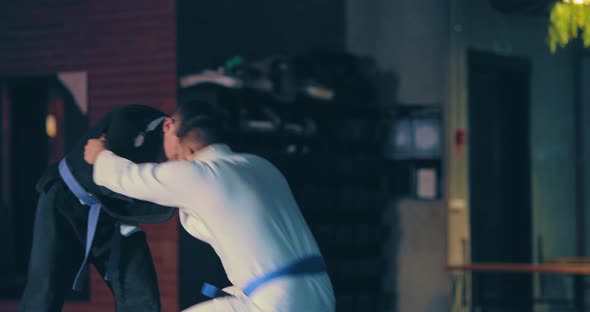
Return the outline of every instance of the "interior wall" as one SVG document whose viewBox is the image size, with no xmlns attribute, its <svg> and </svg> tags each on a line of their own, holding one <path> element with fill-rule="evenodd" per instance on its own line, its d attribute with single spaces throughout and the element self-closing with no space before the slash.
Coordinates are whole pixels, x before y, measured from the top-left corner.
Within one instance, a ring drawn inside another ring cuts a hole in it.
<svg viewBox="0 0 590 312">
<path fill-rule="evenodd" d="M 581 88 L 580 92 L 582 112 L 582 118 L 584 126 L 584 130 L 582 135 L 583 145 L 583 149 L 582 151 L 584 160 L 590 156 L 590 125 L 590 99 L 590 53 L 586 52 L 581 56 L 580 81 L 579 83 Z M 590 180 L 590 166 L 586 164 L 584 166 L 583 178 L 584 182 L 583 192 L 584 196 L 585 221 L 586 227 L 585 233 L 588 235 L 590 226 L 590 213 L 588 213 L 590 206 Z M 586 254 L 590 253 L 590 239 L 585 240 L 586 248 Z M 590 298 L 590 291 L 586 288 L 586 298 Z"/>
<path fill-rule="evenodd" d="M 374 58 L 380 71 L 395 79 L 385 82 L 382 92 L 387 96 L 383 99 L 385 105 L 430 105 L 442 108 L 446 106 L 449 54 L 449 0 L 432 0 L 422 1 L 400 0 L 346 0 L 346 48 L 356 54 Z M 442 201 L 422 201 L 403 198 L 399 200 L 393 200 L 384 214 L 384 222 L 392 228 L 385 251 L 388 263 L 384 286 L 385 290 L 395 292 L 392 311 L 448 311 L 448 276 L 444 271 L 446 255 L 446 211 Z"/>
<path fill-rule="evenodd" d="M 465 240 L 469 239 L 468 226 L 467 150 L 457 157 L 452 146 L 454 130 L 465 129 L 467 124 L 466 98 L 465 51 L 471 49 L 530 58 L 532 65 L 531 90 L 531 171 L 534 259 L 575 255 L 574 224 L 574 187 L 573 68 L 573 51 L 569 48 L 561 49 L 554 55 L 550 55 L 546 42 L 547 17 L 508 16 L 495 11 L 486 0 L 464 0 L 413 2 L 409 1 L 369 1 L 347 0 L 347 48 L 352 52 L 375 57 L 381 69 L 393 72 L 399 79 L 398 100 L 402 103 L 446 103 L 447 149 L 446 156 L 447 182 L 445 186 L 449 221 L 449 262 L 456 263 L 465 261 Z M 425 206 L 416 202 L 416 208 Z M 399 288 L 399 295 L 406 290 Z M 402 245 L 405 236 L 401 233 Z M 398 268 L 403 271 L 403 262 Z M 536 243 L 541 242 L 541 249 Z"/>
<path fill-rule="evenodd" d="M 449 15 L 448 0 L 438 1 L 434 0 L 422 1 L 400 0 L 391 1 L 383 0 L 346 0 L 346 46 L 349 51 L 359 55 L 374 57 L 380 70 L 392 73 L 398 77 L 399 86 L 389 86 L 397 89 L 398 96 L 390 101 L 398 101 L 403 104 L 430 104 L 441 105 L 446 98 L 448 67 L 449 47 L 448 24 Z"/>
<path fill-rule="evenodd" d="M 546 40 L 548 18 L 544 16 L 530 17 L 504 15 L 494 10 L 486 0 L 452 0 L 451 27 L 452 56 L 451 71 L 454 75 L 450 92 L 451 110 L 454 114 L 449 121 L 449 129 L 465 128 L 467 120 L 467 100 L 465 93 L 467 86 L 465 50 L 471 49 L 528 58 L 532 63 L 530 98 L 531 194 L 532 204 L 534 261 L 547 260 L 555 257 L 576 256 L 575 227 L 575 169 L 574 112 L 573 108 L 574 98 L 574 53 L 572 48 L 559 49 L 555 55 L 551 55 Z M 467 164 L 466 159 L 454 159 L 449 149 L 448 154 L 454 169 L 449 171 L 449 203 L 468 203 Z M 449 239 L 449 260 L 461 261 L 461 239 L 469 239 L 468 231 L 464 230 Z M 551 292 L 558 297 L 567 298 L 571 291 L 561 277 L 555 276 L 558 282 L 546 284 L 545 293 Z M 468 229 L 467 218 L 455 219 L 449 217 L 449 228 Z M 535 290 L 539 292 L 538 279 Z"/>
</svg>

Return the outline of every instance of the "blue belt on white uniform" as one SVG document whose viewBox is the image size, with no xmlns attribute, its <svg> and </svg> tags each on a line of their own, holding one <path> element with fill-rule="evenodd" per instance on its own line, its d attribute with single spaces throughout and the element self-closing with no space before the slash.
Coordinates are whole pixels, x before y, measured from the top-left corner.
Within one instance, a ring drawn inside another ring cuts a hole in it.
<svg viewBox="0 0 590 312">
<path fill-rule="evenodd" d="M 73 194 L 78 198 L 81 203 L 90 207 L 89 211 L 86 237 L 85 254 L 84 259 L 77 273 L 72 286 L 72 290 L 80 291 L 82 288 L 80 277 L 82 273 L 88 265 L 90 251 L 95 234 L 102 205 L 98 200 L 84 189 L 75 178 L 71 172 L 64 157 L 64 159 L 59 163 L 59 172 L 63 180 Z M 113 280 L 118 278 L 118 266 L 120 255 L 120 223 L 115 224 L 115 232 L 111 244 L 111 250 L 105 280 Z"/>
<path fill-rule="evenodd" d="M 326 266 L 323 257 L 319 255 L 313 255 L 315 256 L 310 256 L 297 261 L 259 277 L 248 283 L 242 291 L 247 297 L 254 293 L 256 289 L 273 280 L 281 277 L 290 276 L 297 276 L 326 272 Z M 200 293 L 210 298 L 212 298 L 227 295 L 219 290 L 218 288 L 208 283 L 204 283 Z"/>
</svg>

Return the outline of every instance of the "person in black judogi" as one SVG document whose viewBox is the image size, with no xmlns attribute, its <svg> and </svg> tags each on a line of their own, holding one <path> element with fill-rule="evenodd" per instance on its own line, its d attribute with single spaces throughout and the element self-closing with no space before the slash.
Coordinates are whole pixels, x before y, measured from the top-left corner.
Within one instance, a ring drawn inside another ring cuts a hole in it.
<svg viewBox="0 0 590 312">
<path fill-rule="evenodd" d="M 88 139 L 106 136 L 106 143 L 114 153 L 137 162 L 160 162 L 177 157 L 178 139 L 170 130 L 174 121 L 159 111 L 142 105 L 127 105 L 110 112 L 78 142 L 60 163 L 49 167 L 37 184 L 40 195 L 35 217 L 33 241 L 26 287 L 22 298 L 20 311 L 27 312 L 61 311 L 65 295 L 72 287 L 77 290 L 82 286 L 89 262 L 93 264 L 113 293 L 117 312 L 160 311 L 160 297 L 156 274 L 145 234 L 136 226 L 141 223 L 157 223 L 167 221 L 173 214 L 172 208 L 132 199 L 98 186 L 93 182 L 92 167 L 84 161 L 84 147 Z"/>
</svg>

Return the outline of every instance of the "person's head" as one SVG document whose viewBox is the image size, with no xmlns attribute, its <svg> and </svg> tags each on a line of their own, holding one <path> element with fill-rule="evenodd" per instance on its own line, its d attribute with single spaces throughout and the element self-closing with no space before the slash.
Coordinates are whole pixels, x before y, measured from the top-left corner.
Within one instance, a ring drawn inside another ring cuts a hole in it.
<svg viewBox="0 0 590 312">
<path fill-rule="evenodd" d="M 164 149 L 168 160 L 189 159 L 198 151 L 212 144 L 223 142 L 223 130 L 222 121 L 206 103 L 202 102 L 189 102 L 178 107 L 176 111 L 171 118 L 167 118 L 164 122 L 163 128 L 164 134 Z"/>
<path fill-rule="evenodd" d="M 176 121 L 174 117 L 169 117 L 164 120 L 163 127 L 163 147 L 165 155 L 168 160 L 178 160 L 180 156 L 180 146 L 179 139 L 176 134 L 178 130 L 178 121 Z"/>
</svg>

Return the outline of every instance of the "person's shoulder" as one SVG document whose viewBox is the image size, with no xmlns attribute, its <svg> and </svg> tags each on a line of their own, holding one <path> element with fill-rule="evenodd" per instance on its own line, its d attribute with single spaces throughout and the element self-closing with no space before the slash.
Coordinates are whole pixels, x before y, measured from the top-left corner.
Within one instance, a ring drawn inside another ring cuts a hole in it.
<svg viewBox="0 0 590 312">
<path fill-rule="evenodd" d="M 269 160 L 259 155 L 248 153 L 237 153 L 236 152 L 235 157 L 243 159 L 245 161 L 251 165 L 260 168 L 266 168 L 274 170 L 278 170 L 274 164 Z"/>
<path fill-rule="evenodd" d="M 169 181 L 176 181 L 182 184 L 190 183 L 190 181 L 199 181 L 211 174 L 210 169 L 204 163 L 186 160 L 176 160 L 174 161 L 168 161 L 160 164 L 159 168 L 160 172 L 159 173 L 162 178 Z"/>
</svg>

